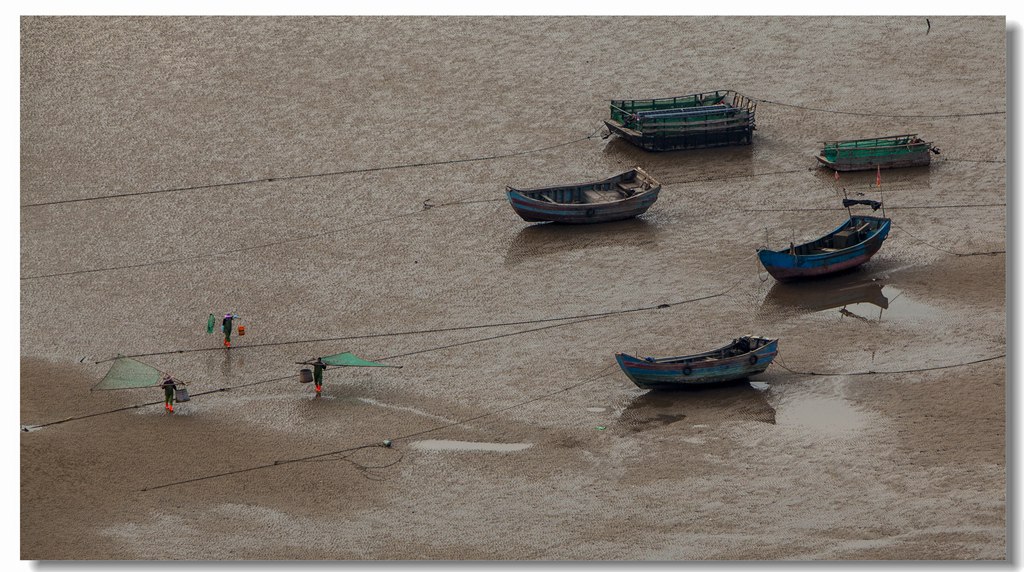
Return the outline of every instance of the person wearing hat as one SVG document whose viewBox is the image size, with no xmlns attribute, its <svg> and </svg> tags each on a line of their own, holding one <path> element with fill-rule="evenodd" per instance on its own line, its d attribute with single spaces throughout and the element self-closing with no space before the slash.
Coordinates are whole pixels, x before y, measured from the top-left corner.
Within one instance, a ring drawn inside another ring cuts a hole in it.
<svg viewBox="0 0 1024 572">
<path fill-rule="evenodd" d="M 235 316 L 230 313 L 226 313 L 224 317 L 222 323 L 222 330 L 225 337 L 224 341 L 224 345 L 227 349 L 231 347 L 230 338 L 232 330 L 232 322 Z"/>
<path fill-rule="evenodd" d="M 320 395 L 322 387 L 323 372 L 328 366 L 323 362 L 321 357 L 318 357 L 312 364 L 314 367 L 313 375 L 316 394 Z"/>
</svg>

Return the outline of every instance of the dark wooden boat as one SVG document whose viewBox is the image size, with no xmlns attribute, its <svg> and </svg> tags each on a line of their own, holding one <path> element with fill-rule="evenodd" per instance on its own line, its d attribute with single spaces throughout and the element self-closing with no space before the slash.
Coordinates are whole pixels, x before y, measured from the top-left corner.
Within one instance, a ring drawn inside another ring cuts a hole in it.
<svg viewBox="0 0 1024 572">
<path fill-rule="evenodd" d="M 930 164 L 931 153 L 938 153 L 931 143 L 925 141 L 914 134 L 850 140 L 825 141 L 821 153 L 815 157 L 821 165 L 839 171 L 874 170 L 878 168 L 891 168 L 921 166 L 926 166 Z"/>
<path fill-rule="evenodd" d="M 611 132 L 646 150 L 659 151 L 700 148 L 751 143 L 755 122 L 756 102 L 734 91 L 728 90 L 713 91 L 668 98 L 629 100 L 612 100 L 610 104 L 610 119 L 604 122 Z"/>
<path fill-rule="evenodd" d="M 851 215 L 849 219 L 828 234 L 812 241 L 780 250 L 758 249 L 757 254 L 762 264 L 773 277 L 781 281 L 823 276 L 854 268 L 866 262 L 878 251 L 890 230 L 891 222 L 889 218 L 860 215 Z"/>
<path fill-rule="evenodd" d="M 582 184 L 524 189 L 508 187 L 506 193 L 511 206 L 520 217 L 529 222 L 544 222 L 548 221 L 575 224 L 596 223 L 630 218 L 646 212 L 657 199 L 662 186 L 642 169 L 638 167 L 604 180 Z"/>
<path fill-rule="evenodd" d="M 743 379 L 766 370 L 777 354 L 777 340 L 756 336 L 743 336 L 720 348 L 695 355 L 661 358 L 640 358 L 622 353 L 615 353 L 616 360 L 626 375 L 639 387 L 649 389 L 680 388 L 720 384 Z"/>
</svg>

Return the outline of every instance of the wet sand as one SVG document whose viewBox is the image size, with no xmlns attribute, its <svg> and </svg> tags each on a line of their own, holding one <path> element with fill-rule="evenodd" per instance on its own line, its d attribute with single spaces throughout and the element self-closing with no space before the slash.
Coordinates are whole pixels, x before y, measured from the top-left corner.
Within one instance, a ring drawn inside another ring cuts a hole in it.
<svg viewBox="0 0 1024 572">
<path fill-rule="evenodd" d="M 160 390 L 91 392 L 114 356 L 206 349 L 139 358 L 188 381 L 195 397 L 170 416 L 157 404 L 55 424 L 21 433 L 21 557 L 25 559 L 583 559 L 604 560 L 757 559 L 1005 559 L 1005 363 L 1001 358 L 961 367 L 904 373 L 849 375 L 962 364 L 1006 353 L 1005 256 L 948 254 L 1005 250 L 1005 115 L 946 118 L 899 118 L 833 114 L 760 103 L 753 146 L 654 154 L 596 135 L 611 98 L 661 97 L 728 87 L 757 98 L 829 109 L 921 116 L 1005 110 L 1005 25 L 1002 18 L 932 18 L 929 34 L 922 18 L 89 18 L 29 18 L 22 20 L 22 204 L 186 187 L 192 190 L 21 208 L 21 423 L 28 426 L 161 400 Z M 856 272 L 810 286 L 781 285 L 757 271 L 752 255 L 768 236 L 773 247 L 823 234 L 846 217 L 838 205 L 839 189 L 868 192 L 874 173 L 843 174 L 839 183 L 813 163 L 819 140 L 917 132 L 943 149 L 929 168 L 883 172 L 884 200 L 896 227 L 876 258 Z M 527 187 L 604 177 L 638 164 L 666 184 L 658 202 L 638 220 L 588 227 L 530 226 L 503 200 L 504 185 Z M 749 332 L 780 338 L 781 362 L 749 383 L 703 392 L 651 393 L 637 388 L 614 366 L 613 352 L 672 356 L 702 351 Z M 323 398 L 295 378 L 299 360 L 345 350 L 404 368 L 327 370 Z M 259 344 L 579 316 L 711 296 L 707 300 L 599 318 L 247 348 Z M 237 312 L 248 331 L 229 352 L 204 330 L 207 313 Z M 503 158 L 315 177 L 294 176 L 492 156 Z M 641 30 L 658 42 L 625 42 L 623 30 Z M 124 266 L 129 268 L 37 278 L 46 275 Z M 278 179 L 196 190 L 209 184 Z M 350 449 L 343 454 L 275 464 Z"/>
</svg>

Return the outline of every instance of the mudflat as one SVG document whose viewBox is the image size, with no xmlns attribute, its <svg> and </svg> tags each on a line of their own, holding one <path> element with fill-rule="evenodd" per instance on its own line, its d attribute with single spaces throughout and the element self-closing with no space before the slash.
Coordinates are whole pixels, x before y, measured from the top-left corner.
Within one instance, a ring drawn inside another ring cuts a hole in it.
<svg viewBox="0 0 1024 572">
<path fill-rule="evenodd" d="M 1005 370 L 1005 20 L 997 18 L 867 18 L 177 18 L 25 17 L 21 29 L 21 432 L 21 558 L 28 559 L 536 559 L 541 560 L 820 559 L 1004 559 L 1006 555 Z M 820 141 L 917 132 L 941 149 L 928 168 L 882 171 L 882 199 L 895 227 L 879 253 L 858 271 L 806 284 L 778 284 L 755 264 L 754 249 L 815 238 L 845 221 L 842 192 L 878 199 L 874 172 L 834 175 L 814 164 Z M 753 145 L 654 154 L 603 134 L 609 99 L 680 95 L 729 88 L 760 100 Z M 639 219 L 591 226 L 530 225 L 515 216 L 503 195 L 505 189 L 601 179 L 638 165 L 664 184 L 659 201 Z M 700 392 L 648 392 L 635 387 L 615 365 L 614 352 L 663 357 L 705 351 L 745 333 L 778 337 L 781 354 L 775 365 L 748 383 Z M 165 414 L 160 389 L 89 392 L 120 353 L 189 381 L 193 399 Z M 299 381 L 297 361 L 344 351 L 404 367 L 328 369 L 321 398 Z M 248 331 L 227 351 L 205 329 L 207 314 L 237 313 Z"/>
</svg>

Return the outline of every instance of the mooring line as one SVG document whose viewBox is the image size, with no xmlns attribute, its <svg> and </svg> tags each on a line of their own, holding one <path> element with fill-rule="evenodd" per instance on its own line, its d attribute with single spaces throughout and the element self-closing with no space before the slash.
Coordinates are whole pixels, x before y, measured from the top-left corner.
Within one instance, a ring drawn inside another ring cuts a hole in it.
<svg viewBox="0 0 1024 572">
<path fill-rule="evenodd" d="M 725 180 L 743 178 L 753 178 L 781 174 L 803 173 L 813 170 L 810 168 L 803 168 L 799 169 L 795 169 L 753 173 L 722 176 L 708 177 L 693 179 L 661 181 L 664 185 L 673 184 L 683 184 L 718 181 Z"/>
<path fill-rule="evenodd" d="M 93 273 L 149 267 L 166 264 L 184 263 L 262 249 L 279 245 L 312 240 L 356 229 L 375 225 L 410 216 L 416 215 L 433 208 L 490 202 L 500 202 L 506 200 L 503 196 L 490 199 L 481 199 L 458 201 L 430 205 L 431 198 L 424 201 L 420 209 L 364 223 L 298 237 L 219 251 L 131 264 L 60 272 L 20 277 L 22 281 L 89 274 Z M 663 185 L 682 184 L 742 178 L 747 178 L 786 173 L 795 173 L 813 169 L 809 168 L 748 174 L 730 175 L 697 179 L 663 182 Z M 916 206 L 894 206 L 888 208 L 897 209 L 978 208 L 1006 205 L 1001 204 L 932 205 Z M 747 212 L 824 211 L 833 210 L 828 208 L 805 208 L 796 207 L 775 209 L 736 209 L 720 211 L 725 212 L 743 211 Z M 908 189 L 889 189 L 898 191 Z"/>
<path fill-rule="evenodd" d="M 98 364 L 107 362 L 121 357 L 136 358 L 197 352 L 224 351 L 236 352 L 240 350 L 288 345 L 387 337 L 435 333 L 506 326 L 523 325 L 559 321 L 579 320 L 668 308 L 723 296 L 735 288 L 739 280 L 729 288 L 721 292 L 672 302 L 617 310 L 613 310 L 568 316 L 554 317 L 449 327 L 408 331 L 308 339 L 235 346 L 227 350 L 221 347 L 192 348 L 116 356 L 92 362 Z M 569 325 L 577 322 L 568 322 L 563 324 L 558 324 L 554 327 Z M 748 256 L 726 269 L 730 268 L 746 260 Z M 392 356 L 385 359 L 393 359 L 400 356 Z"/>
<path fill-rule="evenodd" d="M 659 309 L 725 296 L 737 287 L 744 280 L 740 278 L 722 292 L 666 304 L 586 315 L 577 320 L 493 336 L 489 336 L 390 356 L 374 358 L 374 361 L 383 361 L 482 342 L 576 324 L 616 315 L 646 310 Z M 158 404 L 163 402 L 155 401 L 47 423 L 25 427 L 25 431 L 54 424 Z M 219 388 L 192 394 L 193 397 L 222 392 L 234 389 L 293 378 L 294 374 L 285 376 Z M 220 348 L 203 348 L 192 350 L 180 350 L 176 352 L 156 352 L 148 354 L 123 355 L 95 362 L 97 364 L 123 357 L 133 358 L 149 355 L 164 355 L 189 351 L 232 351 L 246 347 L 261 347 L 260 346 L 241 346 L 227 350 Z M 421 331 L 413 333 L 428 333 L 487 327 L 493 327 L 493 325 L 478 325 L 473 326 Z M 516 325 L 556 320 L 561 321 L 573 319 L 565 317 L 507 323 L 501 325 Z M 723 273 L 755 256 L 750 255 L 723 269 Z M 311 343 L 307 340 L 302 341 L 262 344 L 261 346 L 272 345 L 282 345 L 286 343 Z M 399 334 L 377 334 L 372 337 L 379 337 L 389 335 L 403 335 L 407 333 Z"/>
<path fill-rule="evenodd" d="M 70 417 L 55 421 L 38 424 L 26 425 L 22 427 L 22 431 L 26 432 L 45 427 L 88 418 L 134 409 L 161 404 L 165 401 L 153 401 L 83 415 Z M 227 391 L 235 389 L 273 382 L 296 377 L 296 374 L 286 376 L 218 388 L 211 390 L 190 394 L 193 398 L 199 396 Z"/>
<path fill-rule="evenodd" d="M 764 103 L 786 107 L 833 114 L 875 117 L 898 118 L 950 118 L 984 116 L 995 115 L 1006 115 L 1006 111 L 999 111 L 964 113 L 942 114 L 891 114 L 872 112 L 858 112 L 814 107 L 788 103 L 753 97 L 748 98 L 759 103 Z"/>
<path fill-rule="evenodd" d="M 363 168 L 308 174 L 259 178 L 246 180 L 144 191 L 33 203 L 21 205 L 22 209 L 35 207 L 104 200 L 147 195 L 173 193 L 243 185 L 336 176 L 354 174 L 360 174 L 393 170 L 485 161 L 507 158 L 541 152 L 573 144 L 594 138 L 603 127 L 599 127 L 591 135 L 544 147 L 488 156 L 411 163 L 377 167 Z"/>
<path fill-rule="evenodd" d="M 785 365 L 780 353 L 774 363 L 793 374 L 816 376 L 853 376 L 913 373 L 961 367 L 1000 359 L 1006 357 L 1005 353 L 998 355 L 972 361 L 954 364 L 939 366 L 903 370 L 883 371 L 874 371 L 874 370 L 854 372 L 827 372 L 799 371 L 791 369 Z"/>
<path fill-rule="evenodd" d="M 58 277 L 78 275 L 91 273 L 138 268 L 167 264 L 179 263 L 221 256 L 260 249 L 284 244 L 309 240 L 378 224 L 422 213 L 423 209 L 372 221 L 305 236 L 281 240 L 209 253 L 193 255 L 126 265 L 79 270 L 21 277 L 21 281 Z"/>
<path fill-rule="evenodd" d="M 1006 254 L 1006 250 L 987 251 L 983 252 L 961 253 L 946 249 L 927 242 L 920 238 L 912 234 L 902 227 L 891 221 L 892 226 L 919 242 L 934 249 L 953 255 L 960 257 L 964 257 L 986 255 Z"/>
<path fill-rule="evenodd" d="M 389 446 L 382 443 L 372 443 L 296 458 L 275 461 L 266 464 L 188 479 L 181 480 L 141 489 L 144 492 L 228 476 L 288 464 L 313 460 L 363 449 Z M 609 365 L 595 375 L 583 381 L 540 396 L 480 415 L 396 437 L 393 441 L 403 440 L 477 420 L 556 395 L 610 375 L 607 371 L 614 366 Z M 966 366 L 1004 358 L 1005 354 L 957 364 L 895 371 L 870 371 L 841 373 L 803 372 L 790 369 L 784 364 L 781 353 L 773 363 L 794 374 L 818 376 L 844 376 L 877 375 L 904 373 L 913 373 Z"/>
<path fill-rule="evenodd" d="M 979 204 L 963 204 L 941 205 L 915 205 L 903 206 L 895 205 L 891 206 L 886 204 L 886 210 L 905 210 L 928 209 L 967 208 L 983 208 L 1006 207 L 1006 203 L 981 203 Z M 795 207 L 791 208 L 768 208 L 746 209 L 739 209 L 743 212 L 787 212 L 820 211 L 840 211 L 845 210 L 841 207 Z"/>
<path fill-rule="evenodd" d="M 332 456 L 369 448 L 386 448 L 390 446 L 380 442 L 376 442 L 301 457 L 274 461 L 256 466 L 188 479 L 181 480 L 141 489 L 141 492 L 145 492 L 212 479 L 268 468 L 276 467 L 294 463 L 307 462 Z M 582 381 L 549 393 L 513 404 L 499 409 L 465 419 L 392 438 L 392 442 L 404 440 L 464 424 L 501 413 L 566 392 L 586 384 L 608 376 L 612 372 L 606 373 L 613 365 L 604 368 L 596 375 Z"/>
</svg>

